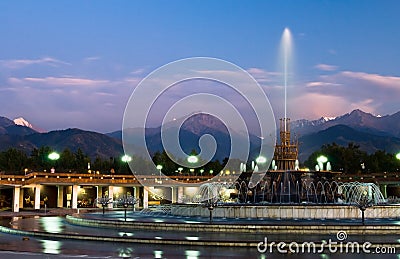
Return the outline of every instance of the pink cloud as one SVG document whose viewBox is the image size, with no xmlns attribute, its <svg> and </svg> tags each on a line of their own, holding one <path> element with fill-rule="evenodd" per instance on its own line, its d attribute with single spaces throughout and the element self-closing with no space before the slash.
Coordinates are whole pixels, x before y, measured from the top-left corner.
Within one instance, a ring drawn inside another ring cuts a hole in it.
<svg viewBox="0 0 400 259">
<path fill-rule="evenodd" d="M 45 58 L 35 59 L 22 59 L 4 60 L 0 60 L 0 64 L 5 67 L 13 69 L 16 69 L 31 65 L 36 65 L 40 64 L 52 66 L 65 65 L 71 65 L 71 64 L 54 58 L 48 57 L 43 57 Z"/>
<path fill-rule="evenodd" d="M 105 80 L 98 80 L 81 78 L 65 77 L 47 77 L 41 78 L 29 77 L 28 77 L 20 79 L 16 78 L 10 78 L 9 81 L 12 82 L 25 82 L 38 83 L 52 85 L 60 85 L 81 86 L 90 86 L 103 85 L 108 83 L 111 81 Z"/>
<path fill-rule="evenodd" d="M 377 74 L 370 74 L 362 72 L 343 71 L 345 72 L 341 72 L 342 75 L 349 78 L 357 79 L 367 81 L 375 84 L 379 86 L 387 87 L 392 88 L 399 90 L 400 90 L 400 77 L 390 76 L 385 76 Z"/>
<path fill-rule="evenodd" d="M 314 68 L 324 71 L 334 71 L 338 69 L 338 67 L 333 65 L 323 64 L 316 64 L 318 65 L 314 66 Z"/>
</svg>

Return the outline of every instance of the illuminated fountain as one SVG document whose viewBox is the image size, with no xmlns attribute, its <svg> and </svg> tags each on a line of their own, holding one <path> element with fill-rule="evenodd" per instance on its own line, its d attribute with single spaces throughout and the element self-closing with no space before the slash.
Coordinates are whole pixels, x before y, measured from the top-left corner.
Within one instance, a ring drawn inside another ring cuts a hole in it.
<svg viewBox="0 0 400 259">
<path fill-rule="evenodd" d="M 344 183 L 333 181 L 333 174 L 330 170 L 331 166 L 325 157 L 321 157 L 315 171 L 304 171 L 299 169 L 298 152 L 298 139 L 292 140 L 290 129 L 290 120 L 287 116 L 287 92 L 289 63 L 292 45 L 290 29 L 285 28 L 282 38 L 284 88 L 284 118 L 280 119 L 279 136 L 279 141 L 275 146 L 274 154 L 270 170 L 265 171 L 265 175 L 258 184 L 251 182 L 252 174 L 259 171 L 257 165 L 252 164 L 252 172 L 243 172 L 237 182 L 232 184 L 208 183 L 201 186 L 199 192 L 191 202 L 201 204 L 199 201 L 203 201 L 201 207 L 212 199 L 216 201 L 212 206 L 216 216 L 231 218 L 312 218 L 316 219 L 325 218 L 358 218 L 358 209 L 360 209 L 364 219 L 364 211 L 369 207 L 386 203 L 384 197 L 377 186 L 372 183 Z M 206 216 L 204 210 L 192 206 L 190 216 Z M 372 217 L 385 217 L 384 206 L 381 207 L 382 212 L 368 215 Z M 172 207 L 172 214 L 181 214 Z"/>
</svg>

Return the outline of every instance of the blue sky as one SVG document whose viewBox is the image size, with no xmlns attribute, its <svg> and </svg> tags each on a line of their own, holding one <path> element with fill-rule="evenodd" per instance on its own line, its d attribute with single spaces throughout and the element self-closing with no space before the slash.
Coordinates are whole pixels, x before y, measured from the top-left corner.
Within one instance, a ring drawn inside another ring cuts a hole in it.
<svg viewBox="0 0 400 259">
<path fill-rule="evenodd" d="M 283 115 L 283 91 L 279 63 L 279 46 L 282 33 L 285 27 L 289 27 L 293 35 L 294 46 L 290 84 L 288 88 L 288 114 L 293 119 L 316 119 L 322 116 L 338 116 L 357 108 L 378 115 L 392 114 L 399 111 L 400 83 L 400 3 L 396 1 L 84 1 L 0 1 L 0 90 L 1 116 L 12 118 L 22 116 L 39 127 L 48 130 L 76 127 L 104 132 L 120 129 L 125 105 L 138 82 L 155 69 L 177 59 L 200 56 L 220 58 L 236 64 L 249 72 L 259 81 L 270 100 L 277 118 Z"/>
</svg>

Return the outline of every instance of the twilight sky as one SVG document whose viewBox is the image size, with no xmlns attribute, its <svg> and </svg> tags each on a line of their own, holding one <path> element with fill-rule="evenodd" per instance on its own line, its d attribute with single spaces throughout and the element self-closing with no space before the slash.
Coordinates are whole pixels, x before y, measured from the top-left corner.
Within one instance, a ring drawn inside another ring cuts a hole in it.
<svg viewBox="0 0 400 259">
<path fill-rule="evenodd" d="M 400 110 L 400 1 L 378 1 L 234 1 L 83 1 L 10 1 L 0 1 L 0 115 L 12 119 L 21 116 L 40 128 L 50 130 L 74 127 L 102 132 L 120 130 L 124 111 L 128 99 L 138 82 L 156 68 L 178 59 L 201 56 L 220 58 L 240 66 L 255 77 L 267 95 L 277 118 L 283 117 L 283 82 L 279 54 L 281 36 L 285 27 L 289 27 L 292 33 L 294 46 L 288 91 L 288 115 L 293 119 L 316 119 L 322 116 L 338 116 L 357 108 L 378 115 L 392 114 Z M 165 104 L 193 92 L 193 88 L 181 86 L 165 94 Z M 190 87 L 197 87 L 197 92 L 204 88 L 212 92 L 213 85 L 196 83 Z M 163 107 L 163 98 L 159 99 L 156 107 Z M 218 91 L 223 96 L 225 90 Z"/>
</svg>

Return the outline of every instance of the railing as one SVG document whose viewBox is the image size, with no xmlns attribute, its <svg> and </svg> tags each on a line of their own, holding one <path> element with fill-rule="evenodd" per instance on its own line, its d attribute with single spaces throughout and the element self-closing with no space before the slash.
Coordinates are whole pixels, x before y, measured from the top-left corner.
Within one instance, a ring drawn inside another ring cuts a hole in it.
<svg viewBox="0 0 400 259">
<path fill-rule="evenodd" d="M 160 185 L 166 185 L 174 183 L 174 181 L 178 181 L 182 183 L 200 183 L 209 180 L 211 176 L 182 176 L 182 175 L 166 177 L 167 176 L 162 177 L 155 175 L 141 175 L 143 176 L 127 175 L 101 174 L 63 173 L 33 172 L 26 175 L 22 175 L 0 174 L 0 185 L 14 185 L 47 184 L 77 184 L 81 185 L 90 184 L 106 185 L 113 184 L 129 184 L 138 185 L 141 183 L 147 183 L 155 186 Z"/>
<path fill-rule="evenodd" d="M 88 185 L 95 184 L 99 185 L 122 184 L 120 185 L 129 184 L 138 185 L 143 183 L 155 186 L 173 185 L 177 181 L 181 183 L 189 183 L 193 184 L 205 182 L 213 177 L 207 175 L 201 176 L 193 176 L 183 175 L 165 176 L 161 177 L 157 175 L 125 175 L 103 174 L 73 173 L 63 173 L 59 172 L 55 173 L 43 172 L 33 172 L 26 175 L 0 174 L 0 185 L 16 185 L 45 184 L 71 184 Z M 378 173 L 348 175 L 340 174 L 333 177 L 334 180 L 344 182 L 351 182 L 355 181 L 362 182 L 388 183 L 393 182 L 400 183 L 400 172 L 389 173 Z M 220 181 L 232 181 L 231 177 L 227 176 L 220 177 Z"/>
<path fill-rule="evenodd" d="M 372 173 L 354 174 L 335 176 L 334 179 L 338 181 L 345 182 L 356 182 L 354 181 L 363 182 L 372 182 L 379 183 L 396 182 L 400 182 L 400 172 L 394 172 L 396 173 L 390 172 L 391 173 L 387 172 L 388 173 Z"/>
</svg>

